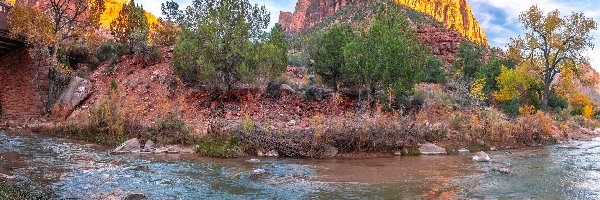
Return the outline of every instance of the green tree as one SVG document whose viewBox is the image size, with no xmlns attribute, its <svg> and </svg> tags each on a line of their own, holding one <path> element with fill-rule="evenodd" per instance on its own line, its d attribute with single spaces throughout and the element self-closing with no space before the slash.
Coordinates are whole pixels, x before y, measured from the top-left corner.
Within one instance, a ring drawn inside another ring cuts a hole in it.
<svg viewBox="0 0 600 200">
<path fill-rule="evenodd" d="M 446 83 L 446 78 L 444 68 L 441 62 L 438 57 L 429 56 L 426 61 L 426 67 L 423 79 L 421 79 L 425 82 L 442 84 Z"/>
<path fill-rule="evenodd" d="M 259 42 L 263 33 L 269 22 L 269 14 L 264 6 L 251 5 L 248 0 L 194 0 L 191 6 L 186 9 L 185 14 L 180 23 L 182 30 L 177 43 L 174 48 L 174 58 L 171 64 L 178 75 L 190 85 L 207 84 L 217 86 L 218 92 L 225 93 L 245 75 L 254 73 L 256 68 L 252 63 L 255 58 L 254 43 Z"/>
<path fill-rule="evenodd" d="M 145 15 L 143 7 L 136 5 L 134 0 L 131 0 L 128 4 L 124 4 L 123 7 L 119 13 L 118 17 L 111 22 L 110 27 L 112 35 L 116 38 L 121 42 L 125 44 L 132 45 L 132 43 L 141 42 L 140 40 L 144 40 L 147 41 L 149 32 L 149 29 L 147 23 L 147 19 Z"/>
<path fill-rule="evenodd" d="M 354 35 L 350 26 L 346 24 L 344 25 L 336 24 L 324 34 L 323 38 L 316 50 L 313 60 L 314 60 L 314 71 L 322 78 L 325 83 L 331 86 L 335 86 L 343 79 L 341 70 L 345 62 L 344 61 L 343 48 L 351 39 Z"/>
<path fill-rule="evenodd" d="M 280 25 L 276 24 L 271 30 L 268 36 L 268 40 L 263 43 L 257 45 L 260 47 L 257 58 L 256 62 L 258 66 L 259 73 L 271 77 L 278 75 L 286 68 L 288 61 L 288 45 L 286 41 L 283 36 L 283 31 Z"/>
<path fill-rule="evenodd" d="M 425 47 L 421 45 L 415 32 L 410 29 L 407 19 L 400 11 L 398 5 L 386 6 L 388 7 L 381 6 L 377 12 L 377 15 L 370 28 L 367 32 L 348 40 L 343 49 L 343 80 L 347 81 L 350 85 L 356 85 L 369 93 L 368 101 L 372 100 L 372 95 L 379 91 L 383 91 L 384 95 L 379 98 L 384 104 L 389 106 L 394 102 L 410 94 L 413 90 L 414 85 L 422 76 L 425 64 L 427 53 Z M 324 42 L 328 39 L 324 38 Z"/>
<path fill-rule="evenodd" d="M 468 40 L 464 40 L 460 43 L 457 55 L 457 60 L 453 64 L 454 70 L 459 72 L 465 78 L 469 80 L 476 78 L 476 75 L 479 70 L 481 65 L 485 62 L 484 54 L 484 50 L 482 46 L 476 44 Z"/>
<path fill-rule="evenodd" d="M 179 4 L 174 1 L 171 0 L 161 4 L 161 9 L 162 13 L 166 18 L 167 21 L 174 21 L 178 19 L 181 15 L 181 11 L 179 9 Z"/>
<path fill-rule="evenodd" d="M 551 85 L 555 80 L 556 75 L 561 72 L 564 68 L 572 68 L 574 72 L 578 72 L 577 77 L 581 78 L 586 74 L 583 74 L 582 64 L 586 58 L 583 53 L 593 47 L 592 35 L 592 31 L 597 29 L 597 23 L 591 18 L 585 17 L 583 13 L 574 13 L 565 17 L 561 17 L 560 12 L 556 10 L 550 12 L 546 15 L 535 5 L 528 10 L 522 13 L 519 18 L 526 31 L 525 36 L 514 39 L 509 48 L 517 53 L 512 52 L 511 55 L 520 55 L 519 61 L 530 63 L 534 66 L 533 69 L 537 69 L 537 73 L 543 81 L 543 92 L 541 106 L 543 110 L 547 110 L 548 100 L 551 93 Z"/>
</svg>

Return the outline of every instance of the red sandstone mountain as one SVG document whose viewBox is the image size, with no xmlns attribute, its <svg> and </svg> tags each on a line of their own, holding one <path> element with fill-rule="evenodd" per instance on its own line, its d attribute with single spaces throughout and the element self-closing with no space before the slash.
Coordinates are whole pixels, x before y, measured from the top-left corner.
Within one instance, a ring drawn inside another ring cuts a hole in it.
<svg viewBox="0 0 600 200">
<path fill-rule="evenodd" d="M 478 44 L 487 45 L 488 43 L 485 34 L 474 17 L 466 0 L 395 0 L 396 3 L 430 16 L 441 23 L 457 32 L 462 36 Z M 307 30 L 319 23 L 332 16 L 337 12 L 341 10 L 346 6 L 353 3 L 359 2 L 359 0 L 299 0 L 296 5 L 294 13 L 286 12 L 281 12 L 279 22 L 282 26 L 287 36 L 294 36 Z"/>
</svg>

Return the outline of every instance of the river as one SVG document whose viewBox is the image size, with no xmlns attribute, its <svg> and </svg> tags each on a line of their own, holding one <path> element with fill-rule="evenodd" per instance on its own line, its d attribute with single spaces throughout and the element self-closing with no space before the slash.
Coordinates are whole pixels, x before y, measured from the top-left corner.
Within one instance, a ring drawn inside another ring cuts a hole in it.
<svg viewBox="0 0 600 200">
<path fill-rule="evenodd" d="M 79 141 L 32 134 L 9 134 L 0 132 L 0 173 L 15 176 L 26 177 L 36 184 L 52 188 L 60 199 L 70 198 L 81 199 L 118 199 L 132 193 L 142 193 L 152 199 L 443 199 L 600 199 L 600 141 L 577 142 L 581 149 L 561 149 L 556 146 L 489 152 L 494 162 L 478 163 L 471 160 L 472 155 L 397 157 L 344 160 L 326 159 L 261 159 L 260 163 L 248 162 L 249 158 L 239 159 L 220 159 L 204 158 L 193 155 L 158 155 L 136 154 L 111 155 L 108 147 Z M 251 176 L 252 171 L 264 171 L 266 175 L 256 178 Z M 499 168 L 509 169 L 511 174 L 496 173 Z"/>
</svg>

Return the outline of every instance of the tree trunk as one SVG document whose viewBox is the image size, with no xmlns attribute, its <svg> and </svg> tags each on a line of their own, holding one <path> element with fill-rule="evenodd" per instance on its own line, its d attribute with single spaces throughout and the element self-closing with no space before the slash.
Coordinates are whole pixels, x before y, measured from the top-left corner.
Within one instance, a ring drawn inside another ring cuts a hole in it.
<svg viewBox="0 0 600 200">
<path fill-rule="evenodd" d="M 547 111 L 548 105 L 548 100 L 550 93 L 550 81 L 546 80 L 550 78 L 546 78 L 543 89 L 542 99 L 541 106 L 541 110 L 546 111 Z"/>
</svg>

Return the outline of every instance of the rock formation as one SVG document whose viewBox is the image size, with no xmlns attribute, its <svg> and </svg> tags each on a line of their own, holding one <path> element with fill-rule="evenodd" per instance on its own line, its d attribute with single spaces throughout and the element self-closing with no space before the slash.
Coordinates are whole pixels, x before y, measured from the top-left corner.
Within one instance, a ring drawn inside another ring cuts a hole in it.
<svg viewBox="0 0 600 200">
<path fill-rule="evenodd" d="M 293 36 L 307 29 L 324 20 L 338 11 L 349 3 L 352 3 L 353 0 L 299 0 L 297 1 L 294 13 L 286 12 L 281 12 L 279 24 L 281 24 L 283 29 L 287 36 Z"/>
<path fill-rule="evenodd" d="M 394 0 L 398 3 L 407 7 L 431 16 L 446 26 L 458 32 L 463 37 L 465 37 L 478 44 L 488 45 L 488 42 L 482 29 L 474 17 L 466 0 Z M 280 12 L 280 22 L 287 36 L 294 36 L 322 21 L 350 3 L 357 0 L 298 0 L 294 13 L 284 12 Z"/>
<path fill-rule="evenodd" d="M 485 34 L 475 18 L 466 0 L 395 0 L 400 4 L 404 5 L 417 11 L 422 12 L 433 17 L 437 20 L 445 24 L 445 26 L 458 31 L 461 35 L 478 44 L 488 45 L 488 43 Z"/>
<path fill-rule="evenodd" d="M 105 0 L 105 5 L 106 9 L 105 11 L 101 16 L 100 22 L 103 27 L 108 28 L 110 27 L 110 24 L 113 20 L 117 18 L 124 4 L 130 3 L 129 2 L 129 0 Z M 153 24 L 159 23 L 158 22 L 158 18 L 151 13 L 150 13 L 146 11 L 145 14 L 150 28 L 153 28 Z"/>
</svg>

